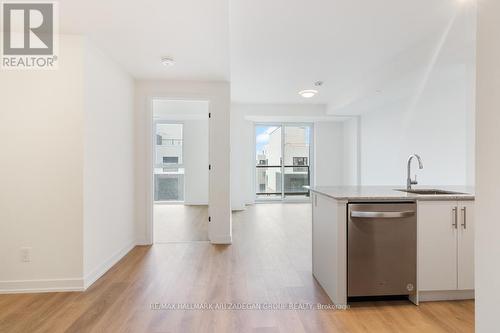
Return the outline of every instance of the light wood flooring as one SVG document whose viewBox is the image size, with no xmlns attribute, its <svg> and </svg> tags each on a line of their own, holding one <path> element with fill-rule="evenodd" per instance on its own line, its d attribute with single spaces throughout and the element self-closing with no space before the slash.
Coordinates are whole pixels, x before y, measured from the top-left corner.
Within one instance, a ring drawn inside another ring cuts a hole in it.
<svg viewBox="0 0 500 333">
<path fill-rule="evenodd" d="M 277 310 L 269 311 L 247 310 L 217 311 L 203 310 L 151 310 L 151 303 L 319 303 L 328 304 L 329 300 L 311 275 L 311 253 L 310 206 L 306 204 L 262 204 L 249 207 L 247 211 L 235 213 L 233 217 L 233 246 L 214 246 L 206 242 L 176 243 L 157 244 L 151 247 L 137 247 L 85 292 L 79 293 L 63 293 L 0 295 L 0 332 L 288 332 L 472 332 L 474 325 L 474 301 L 438 302 L 424 303 L 418 307 L 404 301 L 369 303 L 360 303 L 347 310 Z"/>
<path fill-rule="evenodd" d="M 163 204 L 154 204 L 154 233 L 155 243 L 181 242 L 194 241 L 208 241 L 208 206 L 204 205 Z"/>
</svg>

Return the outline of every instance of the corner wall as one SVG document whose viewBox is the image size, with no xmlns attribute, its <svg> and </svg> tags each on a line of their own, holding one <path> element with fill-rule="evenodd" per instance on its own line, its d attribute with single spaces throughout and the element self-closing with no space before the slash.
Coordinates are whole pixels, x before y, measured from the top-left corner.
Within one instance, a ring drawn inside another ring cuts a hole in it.
<svg viewBox="0 0 500 333">
<path fill-rule="evenodd" d="M 0 292 L 46 291 L 57 290 L 80 290 L 84 287 L 82 278 L 83 270 L 83 115 L 83 39 L 75 36 L 61 36 L 60 44 L 59 69 L 51 71 L 0 71 L 0 163 L 1 167 L 0 180 Z M 31 248 L 31 262 L 22 262 L 21 251 L 23 247 Z"/>
<path fill-rule="evenodd" d="M 63 35 L 60 40 L 59 69 L 51 71 L 0 71 L 0 89 L 1 99 L 0 122 L 0 161 L 2 168 L 0 176 L 0 293 L 9 293 L 83 290 L 103 274 L 135 244 L 134 202 L 133 109 L 133 80 L 83 37 Z M 22 262 L 21 248 L 31 249 L 31 262 Z"/>
<path fill-rule="evenodd" d="M 84 51 L 84 165 L 83 170 L 84 192 L 84 226 L 83 230 L 84 248 L 84 269 L 85 287 L 91 284 L 127 253 L 135 244 L 134 193 L 134 149 L 133 114 L 134 83 L 132 78 L 90 42 L 86 40 Z"/>
<path fill-rule="evenodd" d="M 477 69 L 476 156 L 476 183 L 475 222 L 476 220 L 475 257 L 476 273 L 475 277 L 476 313 L 476 331 L 482 333 L 498 331 L 498 317 L 499 311 L 498 301 L 500 297 L 500 218 L 498 212 L 498 207 L 500 200 L 500 155 L 499 150 L 500 130 L 500 44 L 497 39 L 500 34 L 500 2 L 492 0 L 480 0 L 478 4 L 478 34 Z"/>
</svg>

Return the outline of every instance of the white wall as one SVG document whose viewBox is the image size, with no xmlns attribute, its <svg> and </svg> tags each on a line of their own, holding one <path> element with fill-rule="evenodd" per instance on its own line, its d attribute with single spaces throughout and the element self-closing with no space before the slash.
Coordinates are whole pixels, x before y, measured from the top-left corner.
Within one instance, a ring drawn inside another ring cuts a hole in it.
<svg viewBox="0 0 500 333">
<path fill-rule="evenodd" d="M 0 292 L 29 290 L 78 289 L 82 288 L 83 258 L 82 230 L 83 224 L 83 68 L 82 38 L 61 36 L 60 46 L 59 69 L 52 71 L 0 71 L 0 163 L 1 167 L 0 180 Z M 32 261 L 28 263 L 21 262 L 21 247 L 32 247 Z M 29 149 L 30 153 L 26 160 L 26 153 Z"/>
<path fill-rule="evenodd" d="M 424 169 L 417 171 L 419 184 L 426 185 L 471 185 L 467 176 L 468 172 L 467 129 L 470 125 L 467 121 L 468 117 L 467 113 L 473 111 L 466 108 L 465 93 L 465 71 L 450 70 L 443 73 L 436 73 L 427 86 L 415 108 L 405 110 L 398 107 L 369 111 L 361 116 L 361 184 L 366 185 L 404 185 L 406 178 L 406 162 L 409 155 L 416 153 L 422 157 Z M 417 170 L 417 166 L 413 164 L 413 171 Z"/>
<path fill-rule="evenodd" d="M 482 0 L 478 4 L 477 88 L 476 163 L 476 217 L 475 261 L 476 269 L 475 283 L 476 307 L 476 331 L 482 333 L 498 331 L 498 322 L 500 291 L 500 267 L 498 258 L 500 258 L 500 219 L 498 213 L 498 205 L 500 201 L 500 179 L 499 175 L 500 165 L 499 143 L 500 137 L 500 45 L 497 40 L 500 33 L 500 1 Z"/>
<path fill-rule="evenodd" d="M 474 10 L 465 3 L 457 7 L 457 13 L 453 17 L 441 36 L 437 36 L 435 49 L 430 52 L 426 66 L 413 65 L 413 72 L 392 82 L 393 88 L 401 86 L 409 88 L 389 90 L 389 97 L 382 87 L 379 97 L 373 99 L 373 105 L 366 104 L 361 116 L 361 184 L 366 185 L 404 185 L 406 178 L 406 160 L 410 154 L 417 153 L 422 157 L 425 169 L 417 171 L 420 185 L 474 185 L 474 156 L 475 44 Z M 407 59 L 412 59 L 412 53 L 405 53 Z"/>
<path fill-rule="evenodd" d="M 209 162 L 208 139 L 209 135 L 208 122 L 208 111 L 205 116 L 207 119 L 199 120 L 188 120 L 184 121 L 184 138 L 183 147 L 185 174 L 185 187 L 184 198 L 185 204 L 198 205 L 204 205 L 208 204 L 209 178 L 208 166 Z"/>
<path fill-rule="evenodd" d="M 406 162 L 409 155 L 416 153 L 422 157 L 424 169 L 417 171 L 419 184 L 430 185 L 473 185 L 473 180 L 470 176 L 470 161 L 474 159 L 469 150 L 470 142 L 473 138 L 468 133 L 473 125 L 469 121 L 470 114 L 475 112 L 467 107 L 466 96 L 466 70 L 452 71 L 434 74 L 443 76 L 432 78 L 414 110 L 402 110 L 398 107 L 371 111 L 361 116 L 361 181 L 363 185 L 405 185 L 406 173 Z M 413 170 L 417 169 L 414 164 Z"/>
<path fill-rule="evenodd" d="M 314 123 L 314 143 L 319 149 L 315 148 L 314 158 L 318 159 L 313 166 L 315 173 L 319 171 L 319 177 L 315 185 L 356 185 L 357 170 L 353 170 L 351 166 L 357 166 L 357 127 L 355 118 L 334 116 L 326 114 L 326 106 L 322 105 L 302 104 L 280 105 L 235 104 L 231 105 L 231 159 L 232 173 L 231 177 L 232 199 L 232 210 L 245 210 L 245 205 L 253 204 L 255 200 L 255 187 L 253 183 L 255 170 L 255 143 L 254 122 L 281 122 Z M 350 122 L 354 120 L 354 125 Z"/>
<path fill-rule="evenodd" d="M 253 123 L 245 119 L 244 109 L 239 105 L 232 104 L 231 107 L 231 157 L 231 205 L 232 210 L 244 210 L 246 204 L 253 203 L 255 195 L 253 191 L 254 185 L 253 165 L 255 164 L 254 148 L 255 144 L 254 139 L 254 130 Z"/>
<path fill-rule="evenodd" d="M 152 199 L 153 187 L 151 166 L 153 137 L 152 132 L 152 99 L 156 98 L 194 100 L 209 100 L 209 111 L 211 115 L 209 131 L 209 159 L 212 169 L 209 175 L 209 211 L 212 221 L 209 225 L 209 238 L 212 243 L 230 243 L 232 238 L 231 232 L 230 161 L 230 135 L 229 131 L 230 121 L 230 88 L 228 82 L 155 81 L 136 81 L 135 90 L 135 154 L 136 168 L 135 172 L 136 188 L 136 230 L 138 244 L 152 244 Z"/>
<path fill-rule="evenodd" d="M 314 123 L 315 141 L 315 161 L 314 165 L 316 186 L 350 186 L 358 184 L 358 172 L 359 168 L 358 159 L 358 136 L 357 117 L 352 118 L 339 121 L 320 121 Z"/>
<path fill-rule="evenodd" d="M 314 126 L 314 171 L 315 185 L 321 186 L 325 186 L 344 185 L 344 128 L 342 122 L 317 122 Z"/>
<path fill-rule="evenodd" d="M 359 185 L 360 181 L 360 140 L 359 117 L 353 117 L 344 121 L 343 120 L 344 142 L 344 154 L 343 185 Z"/>
<path fill-rule="evenodd" d="M 134 200 L 134 178 L 133 85 L 133 79 L 91 43 L 86 41 L 84 51 L 84 166 L 83 170 L 84 190 L 84 226 L 83 230 L 84 246 L 84 273 L 86 286 L 90 284 L 133 247 L 135 243 Z"/>
<path fill-rule="evenodd" d="M 94 281 L 135 244 L 134 201 L 133 111 L 133 80 L 88 41 L 78 36 L 61 36 L 60 45 L 59 68 L 53 71 L 1 71 L 0 78 L 1 109 L 0 116 L 0 143 L 2 170 L 0 174 L 0 273 L 0 292 L 82 290 Z M 22 262 L 20 250 L 24 247 L 32 248 L 32 262 Z M 31 152 L 27 161 L 26 151 Z"/>
</svg>

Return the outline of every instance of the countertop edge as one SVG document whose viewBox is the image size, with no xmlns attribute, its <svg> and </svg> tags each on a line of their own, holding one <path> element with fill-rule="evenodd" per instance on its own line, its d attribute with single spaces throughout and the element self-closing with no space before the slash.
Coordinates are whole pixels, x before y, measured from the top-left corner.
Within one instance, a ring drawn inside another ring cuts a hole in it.
<svg viewBox="0 0 500 333">
<path fill-rule="evenodd" d="M 363 201 L 361 200 L 370 201 L 378 200 L 383 201 L 428 201 L 475 201 L 475 195 L 471 194 L 447 194 L 433 195 L 405 194 L 391 196 L 383 195 L 334 195 L 321 189 L 317 189 L 312 187 L 307 187 L 310 191 L 336 200 L 349 201 Z M 395 194 L 399 191 L 394 190 Z"/>
</svg>

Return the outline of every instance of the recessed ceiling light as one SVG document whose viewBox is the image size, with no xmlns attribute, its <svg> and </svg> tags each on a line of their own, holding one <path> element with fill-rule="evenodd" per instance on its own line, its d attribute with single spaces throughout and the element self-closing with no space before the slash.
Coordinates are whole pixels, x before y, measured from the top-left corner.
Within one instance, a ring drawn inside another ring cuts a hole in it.
<svg viewBox="0 0 500 333">
<path fill-rule="evenodd" d="M 318 92 L 317 90 L 312 90 L 312 89 L 310 90 L 303 90 L 299 92 L 299 96 L 300 95 L 304 98 L 311 98 L 315 96 Z"/>
<path fill-rule="evenodd" d="M 162 57 L 161 60 L 161 62 L 164 66 L 169 67 L 174 65 L 175 63 L 174 59 L 170 57 Z"/>
</svg>

